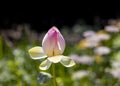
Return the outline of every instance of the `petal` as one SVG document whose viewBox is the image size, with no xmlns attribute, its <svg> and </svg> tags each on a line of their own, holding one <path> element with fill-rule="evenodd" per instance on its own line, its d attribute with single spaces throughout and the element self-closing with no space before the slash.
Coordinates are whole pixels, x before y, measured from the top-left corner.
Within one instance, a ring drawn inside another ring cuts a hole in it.
<svg viewBox="0 0 120 86">
<path fill-rule="evenodd" d="M 46 34 L 43 39 L 42 42 L 42 46 L 44 51 L 47 56 L 53 56 L 54 49 L 55 45 L 55 34 L 54 36 L 55 32 L 54 30 L 53 32 L 51 28 Z"/>
<path fill-rule="evenodd" d="M 49 85 L 50 80 L 51 82 L 52 76 L 50 73 L 44 72 L 40 72 L 38 77 L 37 78 L 38 82 L 41 84 L 47 84 L 48 83 Z"/>
<path fill-rule="evenodd" d="M 42 41 L 42 46 L 44 51 L 46 55 L 50 57 L 53 56 L 59 55 L 63 53 L 65 48 L 65 41 L 62 35 L 58 29 L 56 28 L 58 27 L 53 26 L 46 34 Z"/>
<path fill-rule="evenodd" d="M 57 40 L 58 47 L 61 52 L 61 55 L 64 51 L 65 47 L 65 41 L 61 33 L 59 31 L 58 38 L 58 42 Z"/>
<path fill-rule="evenodd" d="M 61 61 L 62 55 L 57 55 L 59 56 L 48 57 L 47 59 L 52 62 L 55 63 L 57 63 Z"/>
<path fill-rule="evenodd" d="M 39 67 L 41 70 L 46 70 L 51 66 L 51 62 L 48 60 L 46 60 L 42 62 Z"/>
<path fill-rule="evenodd" d="M 31 56 L 32 59 L 41 59 L 47 57 L 44 53 L 42 47 L 37 46 L 35 47 L 34 47 L 30 49 L 29 48 L 29 52 L 28 50 L 30 56 Z"/>
<path fill-rule="evenodd" d="M 75 65 L 75 62 L 71 59 L 69 58 L 71 57 L 63 56 L 62 57 L 62 58 L 60 62 L 62 64 L 66 67 L 71 67 Z"/>
</svg>

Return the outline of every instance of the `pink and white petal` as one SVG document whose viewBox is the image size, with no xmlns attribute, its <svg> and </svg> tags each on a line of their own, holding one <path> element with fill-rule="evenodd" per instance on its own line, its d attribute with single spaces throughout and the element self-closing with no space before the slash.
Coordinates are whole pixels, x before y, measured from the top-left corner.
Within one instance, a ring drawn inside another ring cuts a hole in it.
<svg viewBox="0 0 120 86">
<path fill-rule="evenodd" d="M 34 47 L 28 50 L 28 52 L 32 59 L 40 59 L 48 57 L 44 54 L 42 47 L 37 46 L 35 47 Z"/>
<path fill-rule="evenodd" d="M 61 61 L 62 55 L 56 55 L 58 56 L 48 57 L 47 59 L 52 62 L 55 63 L 57 63 Z"/>
<path fill-rule="evenodd" d="M 42 47 L 44 51 L 44 53 L 48 56 L 52 56 L 53 55 L 54 45 L 55 47 L 55 42 L 54 38 L 48 30 L 48 34 L 47 32 L 46 35 L 44 37 L 42 41 Z"/>
<path fill-rule="evenodd" d="M 49 39 L 48 38 L 48 34 L 47 32 L 42 41 L 42 47 L 45 53 L 50 50 L 50 46 L 49 45 L 51 44 Z"/>
<path fill-rule="evenodd" d="M 45 54 L 49 57 L 62 54 L 64 52 L 65 46 L 65 41 L 62 35 L 58 29 L 56 28 L 58 27 L 53 26 L 46 34 L 42 41 L 42 47 L 44 51 Z"/>
<path fill-rule="evenodd" d="M 64 51 L 65 47 L 65 41 L 61 33 L 59 31 L 58 37 L 58 41 L 57 42 L 59 50 L 61 50 L 61 55 Z"/>
<path fill-rule="evenodd" d="M 39 69 L 44 70 L 50 69 L 48 68 L 51 66 L 51 62 L 49 60 L 45 60 L 40 64 Z"/>
<path fill-rule="evenodd" d="M 71 67 L 75 65 L 75 63 L 70 57 L 66 56 L 62 56 L 62 58 L 60 62 L 62 64 L 66 67 Z"/>
</svg>

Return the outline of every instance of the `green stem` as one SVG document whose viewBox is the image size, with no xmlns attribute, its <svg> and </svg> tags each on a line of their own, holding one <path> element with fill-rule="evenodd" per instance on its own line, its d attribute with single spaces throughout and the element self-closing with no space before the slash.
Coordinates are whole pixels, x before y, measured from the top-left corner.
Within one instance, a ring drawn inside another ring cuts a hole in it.
<svg viewBox="0 0 120 86">
<path fill-rule="evenodd" d="M 53 86 L 58 86 L 56 85 L 56 81 L 55 68 L 55 64 L 53 62 L 52 66 L 52 70 L 53 80 Z"/>
</svg>

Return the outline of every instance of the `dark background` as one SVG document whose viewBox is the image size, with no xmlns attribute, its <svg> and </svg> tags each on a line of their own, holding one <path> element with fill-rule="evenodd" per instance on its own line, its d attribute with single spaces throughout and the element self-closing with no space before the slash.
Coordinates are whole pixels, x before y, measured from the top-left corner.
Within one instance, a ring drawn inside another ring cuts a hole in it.
<svg viewBox="0 0 120 86">
<path fill-rule="evenodd" d="M 54 25 L 58 27 L 59 28 L 63 27 L 65 25 L 69 26 L 73 26 L 76 22 L 80 20 L 84 20 L 88 25 L 101 24 L 106 24 L 106 23 L 108 19 L 112 19 L 119 18 L 120 16 L 120 11 L 119 6 L 117 7 L 113 7 L 115 6 L 111 4 L 109 5 L 108 3 L 104 5 L 102 4 L 101 4 L 97 6 L 97 3 L 95 6 L 90 4 L 91 5 L 84 5 L 73 8 L 75 7 L 72 5 L 69 6 L 72 8 L 67 7 L 67 5 L 62 8 L 57 9 L 56 7 L 63 6 L 61 5 L 57 6 L 57 5 L 54 6 L 54 10 L 53 8 L 49 8 L 49 6 L 48 5 L 45 9 L 44 7 L 46 6 L 36 8 L 32 8 L 35 6 L 27 7 L 29 8 L 11 9 L 4 9 L 4 11 L 1 11 L 0 18 L 0 29 L 10 29 L 13 24 L 18 24 L 27 23 L 31 25 L 32 29 L 39 31 L 47 30 Z M 96 22 L 96 19 L 99 19 L 100 21 L 104 20 L 105 21 L 104 23 Z M 21 4 L 20 6 L 22 6 Z"/>
</svg>

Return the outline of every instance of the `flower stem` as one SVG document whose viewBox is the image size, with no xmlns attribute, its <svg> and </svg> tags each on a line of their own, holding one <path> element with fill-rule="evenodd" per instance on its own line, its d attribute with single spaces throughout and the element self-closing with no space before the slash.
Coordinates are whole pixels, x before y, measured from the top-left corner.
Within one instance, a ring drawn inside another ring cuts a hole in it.
<svg viewBox="0 0 120 86">
<path fill-rule="evenodd" d="M 52 63 L 52 69 L 53 81 L 53 86 L 58 86 L 56 84 L 56 80 L 55 69 L 55 65 L 56 64 Z"/>
</svg>

